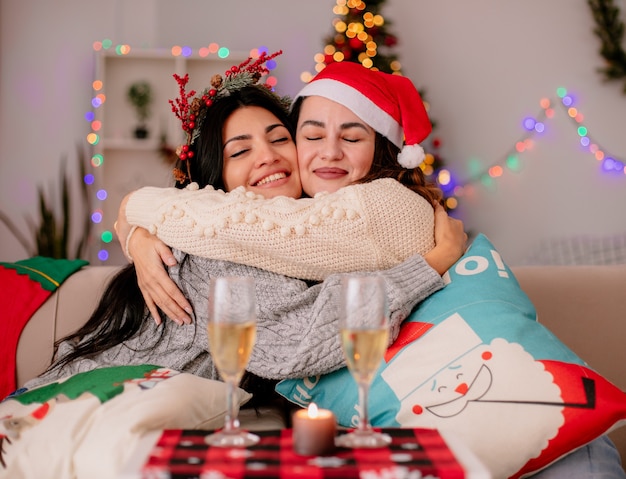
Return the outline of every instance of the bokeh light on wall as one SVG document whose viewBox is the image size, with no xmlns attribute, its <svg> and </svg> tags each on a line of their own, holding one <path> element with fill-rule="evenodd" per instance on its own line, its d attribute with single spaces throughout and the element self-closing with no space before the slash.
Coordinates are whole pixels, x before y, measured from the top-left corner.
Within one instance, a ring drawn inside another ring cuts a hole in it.
<svg viewBox="0 0 626 479">
<path fill-rule="evenodd" d="M 91 220 L 93 223 L 97 224 L 101 223 L 103 218 L 103 214 L 102 210 L 99 210 L 99 209 L 95 211 L 94 210 L 91 216 Z"/>
<path fill-rule="evenodd" d="M 84 118 L 90 125 L 91 132 L 87 135 L 86 140 L 89 145 L 94 146 L 98 145 L 101 139 L 99 132 L 103 130 L 103 121 L 96 119 L 96 112 L 106 101 L 105 86 L 102 78 L 97 78 L 92 81 L 93 96 L 91 100 L 91 109 L 85 113 Z M 231 54 L 231 50 L 214 42 L 197 49 L 197 57 L 204 58 L 215 55 L 221 59 L 227 59 Z M 127 55 L 131 53 L 132 49 L 130 45 L 124 44 L 114 45 L 110 39 L 105 39 L 101 41 L 95 41 L 92 45 L 95 52 L 106 50 L 111 50 L 117 55 Z M 97 254 L 98 259 L 103 262 L 108 260 L 110 256 L 107 248 L 114 238 L 110 231 L 104 231 L 100 236 L 100 240 L 103 244 Z M 174 45 L 170 49 L 171 56 L 193 57 L 194 49 L 189 46 Z M 95 224 L 101 224 L 105 221 L 103 209 L 97 207 L 90 212 L 91 221 Z M 90 165 L 97 171 L 104 163 L 105 159 L 103 155 L 99 153 L 92 155 Z M 91 193 L 100 204 L 106 201 L 109 193 L 104 189 L 100 189 Z M 92 186 L 96 185 L 96 174 L 85 174 L 84 181 L 86 185 Z M 265 82 L 274 88 L 279 80 L 274 76 L 267 76 Z M 258 57 L 261 51 L 269 52 L 265 46 L 253 50 L 256 54 L 251 53 L 251 57 Z M 276 62 L 273 60 L 265 64 L 270 71 L 276 68 Z"/>
<path fill-rule="evenodd" d="M 117 45 L 115 49 L 116 54 L 121 55 L 126 55 L 130 53 L 131 49 L 129 45 Z"/>
<path fill-rule="evenodd" d="M 514 154 L 511 154 L 507 157 L 506 162 L 506 167 L 510 170 L 516 172 L 520 170 L 520 161 L 518 156 Z"/>
<path fill-rule="evenodd" d="M 519 172 L 522 167 L 521 154 L 533 148 L 535 144 L 535 137 L 548 129 L 546 121 L 555 118 L 555 108 L 552 101 L 547 98 L 542 98 L 539 103 L 542 110 L 537 117 L 525 117 L 522 121 L 522 126 L 526 133 L 524 137 L 516 142 L 502 160 L 496 162 L 485 169 L 477 170 L 476 165 L 484 163 L 476 159 L 466 161 L 471 178 L 456 187 L 455 194 L 461 196 L 468 194 L 468 190 L 474 183 L 479 183 L 488 188 L 495 186 L 495 179 L 503 176 L 508 172 Z M 587 152 L 600 164 L 599 170 L 604 174 L 619 175 L 626 177 L 626 162 L 611 155 L 596 142 L 592 138 L 588 128 L 582 124 L 584 116 L 578 107 L 574 107 L 577 98 L 564 87 L 559 87 L 556 91 L 557 97 L 561 100 L 557 102 L 564 109 L 566 114 L 575 124 L 580 146 Z"/>
<path fill-rule="evenodd" d="M 107 230 L 106 230 L 102 232 L 101 237 L 102 242 L 107 243 L 107 244 L 112 242 L 113 240 L 113 235 L 111 231 Z"/>
<path fill-rule="evenodd" d="M 91 159 L 91 163 L 94 168 L 96 168 L 100 167 L 103 163 L 103 155 L 101 154 L 94 154 Z"/>
</svg>

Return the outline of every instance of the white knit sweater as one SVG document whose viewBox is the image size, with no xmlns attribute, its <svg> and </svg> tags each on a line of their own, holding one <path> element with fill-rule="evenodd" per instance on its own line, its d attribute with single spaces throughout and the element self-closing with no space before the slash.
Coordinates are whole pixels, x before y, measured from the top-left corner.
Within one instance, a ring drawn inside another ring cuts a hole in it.
<svg viewBox="0 0 626 479">
<path fill-rule="evenodd" d="M 143 187 L 130 196 L 126 209 L 127 219 L 131 225 L 146 228 L 167 244 L 191 254 L 249 265 L 292 277 L 311 280 L 322 280 L 332 273 L 389 269 L 415 254 L 423 255 L 434 247 L 434 209 L 425 199 L 392 179 L 381 179 L 368 183 L 345 187 L 332 194 L 324 193 L 312 198 L 297 199 L 282 197 L 267 199 L 239 187 L 227 194 L 211 187 L 198 190 L 197 184 L 186 189 Z"/>
</svg>

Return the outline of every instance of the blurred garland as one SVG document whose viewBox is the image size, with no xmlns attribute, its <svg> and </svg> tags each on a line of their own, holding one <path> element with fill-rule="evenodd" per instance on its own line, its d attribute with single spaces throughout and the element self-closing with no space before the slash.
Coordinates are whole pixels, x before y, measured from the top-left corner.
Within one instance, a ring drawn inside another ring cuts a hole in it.
<svg viewBox="0 0 626 479">
<path fill-rule="evenodd" d="M 604 75 L 606 81 L 626 79 L 626 52 L 622 47 L 624 32 L 624 24 L 619 18 L 620 12 L 619 8 L 615 5 L 613 0 L 588 0 L 596 25 L 594 32 L 600 39 L 602 43 L 600 50 L 600 54 L 606 61 L 608 65 L 597 70 Z M 626 80 L 622 91 L 626 95 Z"/>
</svg>

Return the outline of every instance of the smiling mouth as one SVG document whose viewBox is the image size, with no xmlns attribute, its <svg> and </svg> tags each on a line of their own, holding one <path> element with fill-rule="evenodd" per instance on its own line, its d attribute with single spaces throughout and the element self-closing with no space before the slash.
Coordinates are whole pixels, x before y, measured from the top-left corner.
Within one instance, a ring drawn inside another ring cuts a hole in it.
<svg viewBox="0 0 626 479">
<path fill-rule="evenodd" d="M 287 174 L 283 172 L 279 173 L 277 173 L 269 175 L 263 178 L 259 181 L 254 184 L 253 186 L 262 186 L 281 179 L 287 178 Z"/>
<path fill-rule="evenodd" d="M 338 168 L 329 168 L 319 168 L 313 171 L 316 175 L 322 178 L 336 178 L 343 177 L 348 174 L 345 170 Z"/>
</svg>

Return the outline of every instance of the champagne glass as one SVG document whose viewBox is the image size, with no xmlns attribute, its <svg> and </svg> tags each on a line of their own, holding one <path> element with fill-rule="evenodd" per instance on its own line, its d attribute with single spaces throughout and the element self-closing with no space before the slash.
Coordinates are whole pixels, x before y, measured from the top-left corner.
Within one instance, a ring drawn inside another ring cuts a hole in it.
<svg viewBox="0 0 626 479">
<path fill-rule="evenodd" d="M 389 332 L 387 299 L 383 280 L 380 276 L 348 275 L 342 279 L 342 287 L 339 323 L 341 342 L 348 368 L 358 387 L 359 421 L 357 428 L 351 432 L 338 437 L 336 442 L 339 447 L 362 448 L 372 448 L 385 446 L 391 442 L 390 436 L 373 430 L 369 422 L 368 409 L 368 401 L 369 389 L 375 374 L 380 366 L 384 353 L 387 349 Z"/>
<path fill-rule="evenodd" d="M 227 385 L 227 409 L 224 428 L 206 437 L 206 442 L 211 445 L 223 447 L 245 447 L 255 444 L 259 441 L 259 437 L 241 429 L 237 418 L 239 406 L 235 401 L 235 391 L 239 384 L 250 357 L 256 337 L 256 308 L 254 279 L 249 277 L 218 277 L 210 281 L 207 333 L 212 357 L 221 376 Z"/>
</svg>

